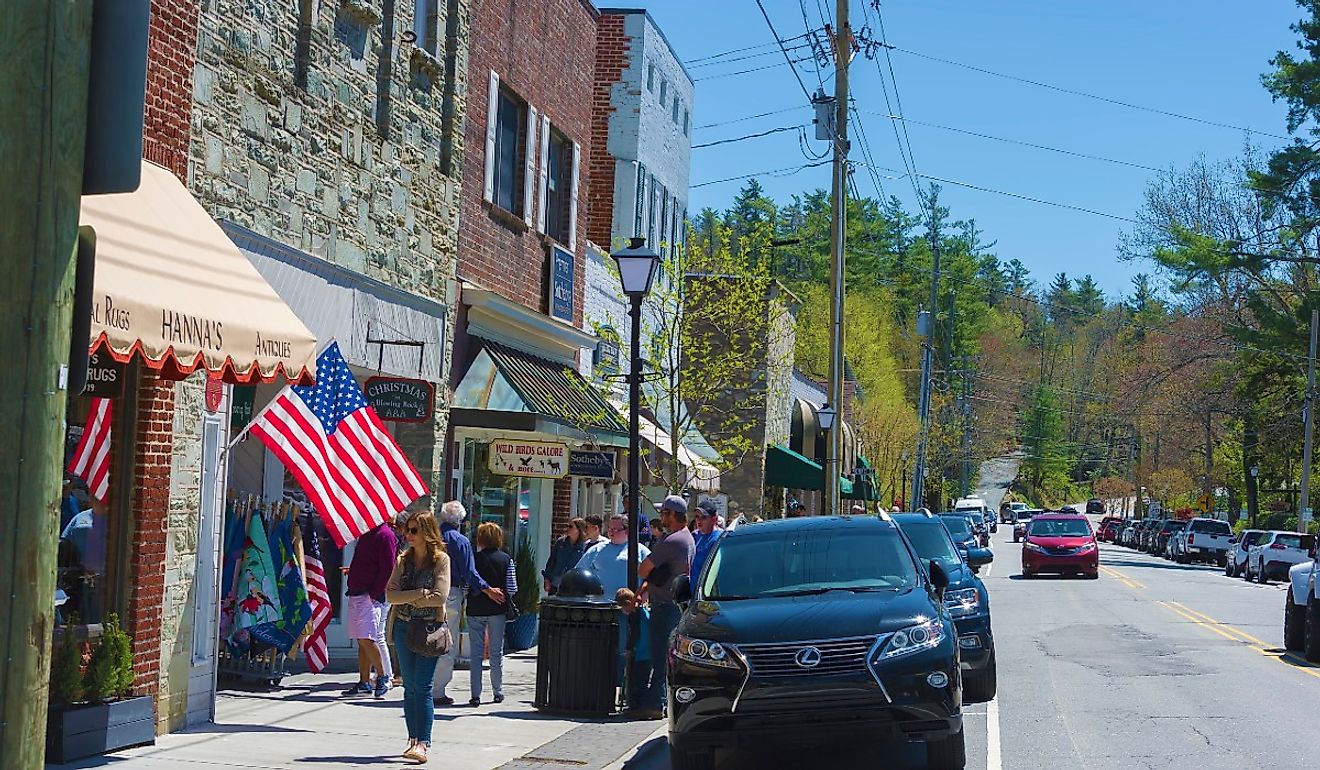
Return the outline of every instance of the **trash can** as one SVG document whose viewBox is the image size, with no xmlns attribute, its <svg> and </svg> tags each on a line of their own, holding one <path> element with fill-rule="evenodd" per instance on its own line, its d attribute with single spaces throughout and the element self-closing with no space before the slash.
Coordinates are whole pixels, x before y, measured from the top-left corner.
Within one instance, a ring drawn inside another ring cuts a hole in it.
<svg viewBox="0 0 1320 770">
<path fill-rule="evenodd" d="M 599 595 L 581 596 L 563 596 L 561 584 L 561 595 L 543 599 L 540 606 L 536 691 L 533 705 L 540 711 L 570 715 L 602 716 L 614 712 L 617 674 L 620 614 L 616 604 Z M 595 577 L 583 572 L 583 576 L 593 581 Z M 568 580 L 571 586 L 578 581 Z"/>
</svg>

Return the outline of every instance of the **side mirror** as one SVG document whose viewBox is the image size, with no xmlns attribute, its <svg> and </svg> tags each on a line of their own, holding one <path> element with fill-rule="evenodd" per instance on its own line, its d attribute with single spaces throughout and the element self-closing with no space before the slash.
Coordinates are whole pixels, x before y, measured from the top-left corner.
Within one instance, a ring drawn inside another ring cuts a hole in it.
<svg viewBox="0 0 1320 770">
<path fill-rule="evenodd" d="M 949 583 L 949 578 L 943 567 L 936 560 L 930 560 L 928 568 L 929 576 L 938 594 L 942 595 Z"/>
<path fill-rule="evenodd" d="M 688 575 L 680 575 L 674 578 L 673 591 L 673 595 L 675 603 L 681 605 L 685 605 L 691 601 L 692 595 L 691 583 Z"/>
<path fill-rule="evenodd" d="M 1239 541 L 1239 537 L 1235 536 L 1230 539 L 1229 543 L 1232 544 L 1237 544 Z"/>
<path fill-rule="evenodd" d="M 967 561 L 974 569 L 992 563 L 994 558 L 992 549 L 987 548 L 976 548 L 967 550 Z"/>
</svg>

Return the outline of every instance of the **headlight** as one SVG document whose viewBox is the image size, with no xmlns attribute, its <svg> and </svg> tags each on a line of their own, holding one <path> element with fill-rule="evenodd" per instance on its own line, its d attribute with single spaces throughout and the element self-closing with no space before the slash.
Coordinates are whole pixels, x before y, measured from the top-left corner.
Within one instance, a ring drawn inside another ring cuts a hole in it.
<svg viewBox="0 0 1320 770">
<path fill-rule="evenodd" d="M 1044 552 L 1044 548 L 1034 543 L 1028 541 L 1024 543 L 1024 549 L 1039 552 Z"/>
<path fill-rule="evenodd" d="M 1096 548 L 1095 542 L 1091 542 L 1083 545 L 1078 548 L 1076 553 L 1083 553 L 1088 552 Z"/>
<path fill-rule="evenodd" d="M 940 620 L 937 619 L 903 629 L 894 633 L 885 644 L 879 656 L 880 660 L 902 656 L 934 648 L 940 645 L 945 638 L 945 629 L 943 624 Z"/>
<path fill-rule="evenodd" d="M 678 658 L 695 664 L 728 669 L 738 669 L 739 665 L 734 658 L 723 645 L 717 642 L 709 642 L 699 639 L 695 639 L 676 634 L 674 644 L 674 653 Z"/>
<path fill-rule="evenodd" d="M 944 604 L 953 616 L 958 617 L 974 614 L 980 607 L 980 594 L 977 588 L 969 588 L 950 591 L 946 591 L 944 598 Z"/>
</svg>

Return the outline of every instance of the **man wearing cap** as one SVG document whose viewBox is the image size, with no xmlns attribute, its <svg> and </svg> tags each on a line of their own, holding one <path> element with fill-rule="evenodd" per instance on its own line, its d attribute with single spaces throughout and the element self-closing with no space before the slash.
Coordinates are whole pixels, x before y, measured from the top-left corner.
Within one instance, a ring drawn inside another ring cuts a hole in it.
<svg viewBox="0 0 1320 770">
<path fill-rule="evenodd" d="M 681 611 L 674 600 L 673 589 L 676 577 L 688 574 L 695 550 L 694 538 L 687 528 L 687 503 L 682 497 L 671 495 L 665 498 L 660 507 L 661 529 L 668 534 L 654 543 L 650 554 L 639 566 L 638 574 L 643 581 L 640 594 L 649 597 L 651 619 L 648 636 L 648 642 L 656 660 L 663 660 L 664 650 L 668 650 L 669 640 L 681 617 Z M 663 700 L 667 682 L 667 671 L 665 665 L 655 665 L 648 683 L 637 682 L 629 711 L 632 716 L 643 719 L 659 719 L 663 717 Z"/>
<path fill-rule="evenodd" d="M 717 507 L 713 500 L 704 500 L 696 506 L 696 530 L 694 534 L 695 545 L 690 574 L 694 580 L 699 579 L 703 567 L 708 557 L 724 531 L 720 521 Z"/>
</svg>

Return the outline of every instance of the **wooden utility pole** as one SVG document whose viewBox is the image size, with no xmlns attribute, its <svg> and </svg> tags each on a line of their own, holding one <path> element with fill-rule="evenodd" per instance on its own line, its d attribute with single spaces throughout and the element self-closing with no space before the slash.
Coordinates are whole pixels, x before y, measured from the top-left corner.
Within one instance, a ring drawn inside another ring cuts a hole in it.
<svg viewBox="0 0 1320 770">
<path fill-rule="evenodd" d="M 44 763 L 50 653 L 53 625 L 59 494 L 62 476 L 68 352 L 86 121 L 92 0 L 6 0 L 0 31 L 0 173 L 0 272 L 7 284 L 0 296 L 0 356 L 9 372 L 0 395 L 0 422 L 5 428 L 5 440 L 0 443 L 0 615 L 4 620 L 0 641 L 0 761 L 7 770 L 38 770 Z"/>
<path fill-rule="evenodd" d="M 1300 489 L 1299 512 L 1297 526 L 1297 532 L 1307 533 L 1312 513 L 1309 494 L 1309 485 L 1313 453 L 1315 372 L 1317 349 L 1317 334 L 1320 329 L 1320 310 L 1312 310 L 1310 325 L 1307 377 L 1307 388 L 1304 400 L 1305 408 L 1304 450 Z"/>
<path fill-rule="evenodd" d="M 845 239 L 846 204 L 849 147 L 847 137 L 849 66 L 852 53 L 852 36 L 849 18 L 849 0 L 836 0 L 836 27 L 833 40 L 836 69 L 835 86 L 835 129 L 833 137 L 833 173 L 832 177 L 833 209 L 831 233 L 831 270 L 830 274 L 831 314 L 830 355 L 828 396 L 836 413 L 832 430 L 827 435 L 824 474 L 824 514 L 833 515 L 840 513 L 840 473 L 851 470 L 841 468 L 844 409 L 843 397 L 844 355 Z"/>
</svg>

